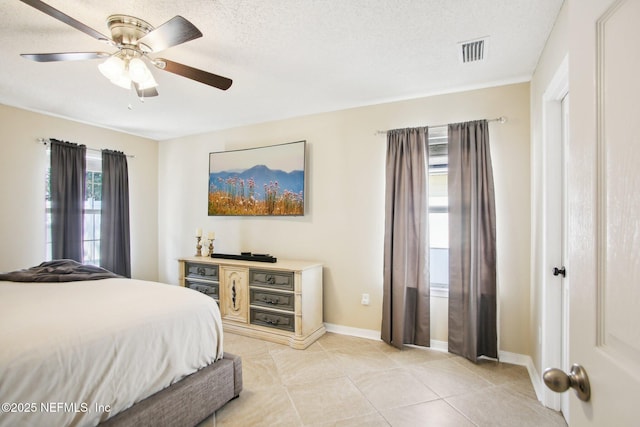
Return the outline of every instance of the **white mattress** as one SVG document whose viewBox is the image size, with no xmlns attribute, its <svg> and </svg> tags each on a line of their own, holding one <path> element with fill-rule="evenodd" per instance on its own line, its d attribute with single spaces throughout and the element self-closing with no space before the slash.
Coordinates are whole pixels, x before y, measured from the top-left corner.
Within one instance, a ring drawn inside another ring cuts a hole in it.
<svg viewBox="0 0 640 427">
<path fill-rule="evenodd" d="M 131 279 L 105 279 L 90 281 L 59 283 L 17 283 L 0 281 L 0 427 L 33 426 L 79 426 L 96 425 L 141 400 L 222 357 L 222 325 L 219 310 L 214 300 L 193 290 L 176 286 Z"/>
</svg>

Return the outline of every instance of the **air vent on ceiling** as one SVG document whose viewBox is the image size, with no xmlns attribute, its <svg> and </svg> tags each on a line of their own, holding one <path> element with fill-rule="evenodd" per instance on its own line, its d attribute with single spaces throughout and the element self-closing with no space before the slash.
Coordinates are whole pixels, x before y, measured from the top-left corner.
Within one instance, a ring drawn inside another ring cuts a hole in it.
<svg viewBox="0 0 640 427">
<path fill-rule="evenodd" d="M 486 55 L 487 47 L 485 38 L 470 41 L 462 42 L 458 44 L 459 48 L 459 56 L 462 63 L 466 63 L 484 61 Z"/>
</svg>

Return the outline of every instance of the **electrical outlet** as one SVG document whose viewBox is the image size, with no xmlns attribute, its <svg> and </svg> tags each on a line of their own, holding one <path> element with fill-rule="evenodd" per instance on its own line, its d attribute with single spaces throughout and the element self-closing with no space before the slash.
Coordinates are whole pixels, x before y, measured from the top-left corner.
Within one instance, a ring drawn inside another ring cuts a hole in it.
<svg viewBox="0 0 640 427">
<path fill-rule="evenodd" d="M 361 299 L 361 304 L 364 305 L 369 305 L 370 301 L 370 297 L 369 294 L 363 293 Z"/>
</svg>

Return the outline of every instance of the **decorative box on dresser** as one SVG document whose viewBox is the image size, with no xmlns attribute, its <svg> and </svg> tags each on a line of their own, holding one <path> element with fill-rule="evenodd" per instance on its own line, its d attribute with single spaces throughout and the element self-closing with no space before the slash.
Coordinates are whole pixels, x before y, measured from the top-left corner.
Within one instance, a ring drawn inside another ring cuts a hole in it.
<svg viewBox="0 0 640 427">
<path fill-rule="evenodd" d="M 322 264 L 317 262 L 293 260 L 279 260 L 274 263 L 194 256 L 179 259 L 179 284 L 197 290 L 213 298 L 218 302 L 225 331 L 288 345 L 296 349 L 305 349 L 326 332 L 323 320 L 323 287 Z"/>
</svg>

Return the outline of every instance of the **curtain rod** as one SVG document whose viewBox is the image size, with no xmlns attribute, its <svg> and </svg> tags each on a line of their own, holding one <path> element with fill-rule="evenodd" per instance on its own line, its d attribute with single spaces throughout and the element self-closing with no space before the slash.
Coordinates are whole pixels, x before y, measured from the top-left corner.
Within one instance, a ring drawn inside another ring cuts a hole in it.
<svg viewBox="0 0 640 427">
<path fill-rule="evenodd" d="M 48 138 L 38 138 L 36 142 L 46 146 L 50 144 L 50 139 Z M 86 147 L 86 150 L 89 151 L 98 152 L 102 152 L 102 150 L 88 147 Z M 131 158 L 135 158 L 135 155 L 126 155 L 126 157 Z"/>
<path fill-rule="evenodd" d="M 487 119 L 487 122 L 497 122 L 501 124 L 505 123 L 508 119 L 504 116 L 500 116 L 500 117 L 492 119 Z M 378 135 L 387 134 L 388 131 L 385 131 L 379 130 L 375 132 L 375 135 Z M 439 125 L 434 125 L 428 127 L 432 127 L 431 128 L 448 126 L 448 124 L 443 124 Z"/>
</svg>

